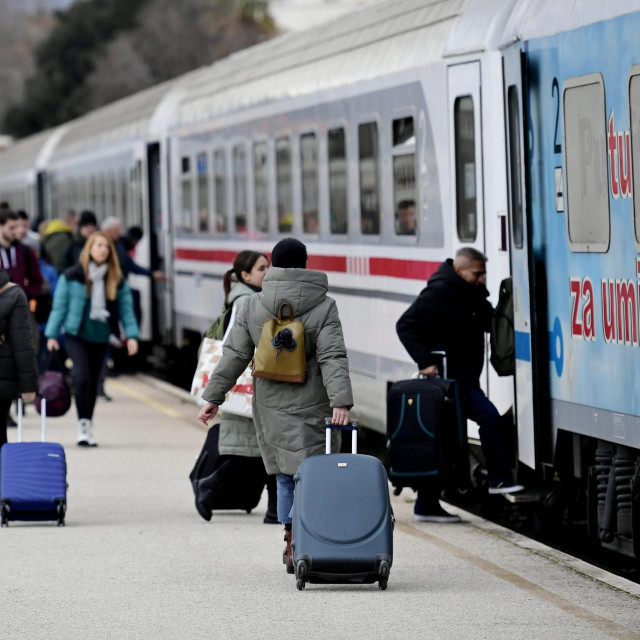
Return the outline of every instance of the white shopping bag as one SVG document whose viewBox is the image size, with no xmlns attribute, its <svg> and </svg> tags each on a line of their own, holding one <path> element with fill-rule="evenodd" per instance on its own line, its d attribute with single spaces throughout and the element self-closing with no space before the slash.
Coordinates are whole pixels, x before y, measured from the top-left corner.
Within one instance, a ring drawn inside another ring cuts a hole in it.
<svg viewBox="0 0 640 640">
<path fill-rule="evenodd" d="M 197 367 L 192 383 L 191 394 L 196 396 L 198 404 L 202 406 L 207 403 L 201 397 L 204 390 L 223 353 L 223 346 L 224 340 L 218 340 L 210 338 L 204 338 Z M 251 369 L 248 367 L 237 380 L 236 384 L 227 394 L 221 412 L 252 418 L 253 379 Z"/>
</svg>

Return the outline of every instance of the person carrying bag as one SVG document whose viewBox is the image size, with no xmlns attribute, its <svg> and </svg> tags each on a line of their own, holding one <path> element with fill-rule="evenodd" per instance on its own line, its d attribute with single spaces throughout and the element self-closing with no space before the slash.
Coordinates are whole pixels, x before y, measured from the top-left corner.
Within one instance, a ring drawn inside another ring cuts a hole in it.
<svg viewBox="0 0 640 640">
<path fill-rule="evenodd" d="M 32 402 L 38 389 L 36 358 L 30 321 L 30 313 L 26 297 L 23 291 L 11 282 L 7 271 L 0 268 L 0 433 L 0 446 L 7 442 L 7 420 L 12 402 L 19 396 L 26 402 Z"/>
</svg>

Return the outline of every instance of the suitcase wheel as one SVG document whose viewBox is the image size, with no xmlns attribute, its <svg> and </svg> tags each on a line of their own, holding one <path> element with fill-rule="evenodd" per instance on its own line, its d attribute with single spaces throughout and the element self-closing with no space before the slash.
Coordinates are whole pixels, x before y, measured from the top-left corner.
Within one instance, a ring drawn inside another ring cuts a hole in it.
<svg viewBox="0 0 640 640">
<path fill-rule="evenodd" d="M 10 512 L 10 507 L 9 502 L 3 501 L 1 505 L 0 510 L 1 526 L 8 527 L 8 516 Z"/>
<path fill-rule="evenodd" d="M 387 588 L 388 580 L 385 578 L 380 578 L 378 582 L 378 586 L 380 590 L 386 590 Z"/>
<path fill-rule="evenodd" d="M 388 580 L 390 570 L 389 563 L 385 560 L 380 563 L 379 569 L 379 573 L 381 580 Z"/>
<path fill-rule="evenodd" d="M 299 591 L 301 591 L 305 589 L 305 580 L 302 578 L 298 578 L 296 582 L 296 586 Z"/>
<path fill-rule="evenodd" d="M 58 500 L 57 503 L 56 509 L 58 517 L 57 522 L 57 526 L 65 526 L 66 504 L 65 500 Z"/>
<path fill-rule="evenodd" d="M 297 562 L 296 570 L 296 574 L 297 578 L 303 579 L 306 573 L 306 564 L 305 560 L 301 560 Z"/>
<path fill-rule="evenodd" d="M 249 514 L 251 514 L 252 510 L 253 509 L 246 509 L 246 513 Z"/>
</svg>

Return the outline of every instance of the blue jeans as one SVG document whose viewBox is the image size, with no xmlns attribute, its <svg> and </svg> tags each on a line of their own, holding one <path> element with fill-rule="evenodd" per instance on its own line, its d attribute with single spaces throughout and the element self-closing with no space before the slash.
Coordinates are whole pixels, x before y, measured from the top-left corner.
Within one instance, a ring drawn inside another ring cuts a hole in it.
<svg viewBox="0 0 640 640">
<path fill-rule="evenodd" d="M 501 431 L 500 414 L 493 404 L 479 387 L 471 387 L 466 389 L 466 402 L 467 416 L 478 424 L 482 448 L 485 457 L 490 485 L 495 486 L 502 482 L 512 482 L 510 466 L 505 458 L 504 449 Z"/>
<path fill-rule="evenodd" d="M 295 485 L 292 475 L 282 474 L 277 474 L 276 478 L 277 484 L 277 511 L 278 519 L 282 524 L 291 523 L 291 515 L 293 507 L 293 501 Z"/>
</svg>

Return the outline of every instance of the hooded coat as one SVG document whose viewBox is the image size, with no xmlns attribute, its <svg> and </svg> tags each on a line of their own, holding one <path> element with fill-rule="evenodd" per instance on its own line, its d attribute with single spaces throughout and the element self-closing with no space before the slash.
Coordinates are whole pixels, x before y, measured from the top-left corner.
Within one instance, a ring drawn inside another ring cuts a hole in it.
<svg viewBox="0 0 640 640">
<path fill-rule="evenodd" d="M 266 320 L 277 316 L 280 305 L 286 301 L 293 305 L 294 317 L 303 323 L 304 331 L 307 375 L 304 383 L 288 383 L 259 378 L 254 379 L 253 414 L 259 446 L 267 472 L 293 475 L 302 461 L 312 455 L 324 453 L 325 443 L 324 418 L 332 415 L 332 407 L 353 407 L 353 399 L 342 329 L 335 301 L 327 296 L 328 284 L 326 274 L 306 269 L 287 269 L 271 267 L 264 279 L 262 291 L 248 298 L 239 311 L 234 324 L 224 345 L 223 354 L 202 396 L 207 401 L 222 405 L 226 393 L 235 383 L 252 358 Z M 339 433 L 333 432 L 334 448 L 339 444 Z"/>
<path fill-rule="evenodd" d="M 256 457 L 261 455 L 256 435 L 256 430 L 253 419 L 226 413 L 223 412 L 219 433 L 218 448 L 220 455 L 234 455 Z M 249 296 L 254 294 L 255 290 L 239 281 L 232 287 L 227 300 L 228 305 L 235 306 L 236 316 L 247 301 Z"/>
<path fill-rule="evenodd" d="M 32 334 L 30 314 L 26 297 L 19 286 L 11 286 L 0 294 L 0 335 L 5 337 L 0 344 L 0 398 L 7 399 L 16 398 L 19 394 L 38 391 L 37 371 L 35 353 Z M 5 286 L 10 280 L 7 271 L 0 268 L 0 287 Z"/>
<path fill-rule="evenodd" d="M 455 272 L 452 259 L 447 259 L 430 278 L 426 287 L 398 321 L 396 327 L 398 336 L 408 352 L 421 370 L 435 364 L 440 367 L 440 357 L 430 352 L 435 351 L 445 351 L 447 358 L 448 376 L 468 387 L 478 387 L 480 375 L 484 365 L 485 343 L 484 333 L 489 331 L 492 307 L 487 298 L 489 294 L 485 286 L 468 283 Z"/>
</svg>

